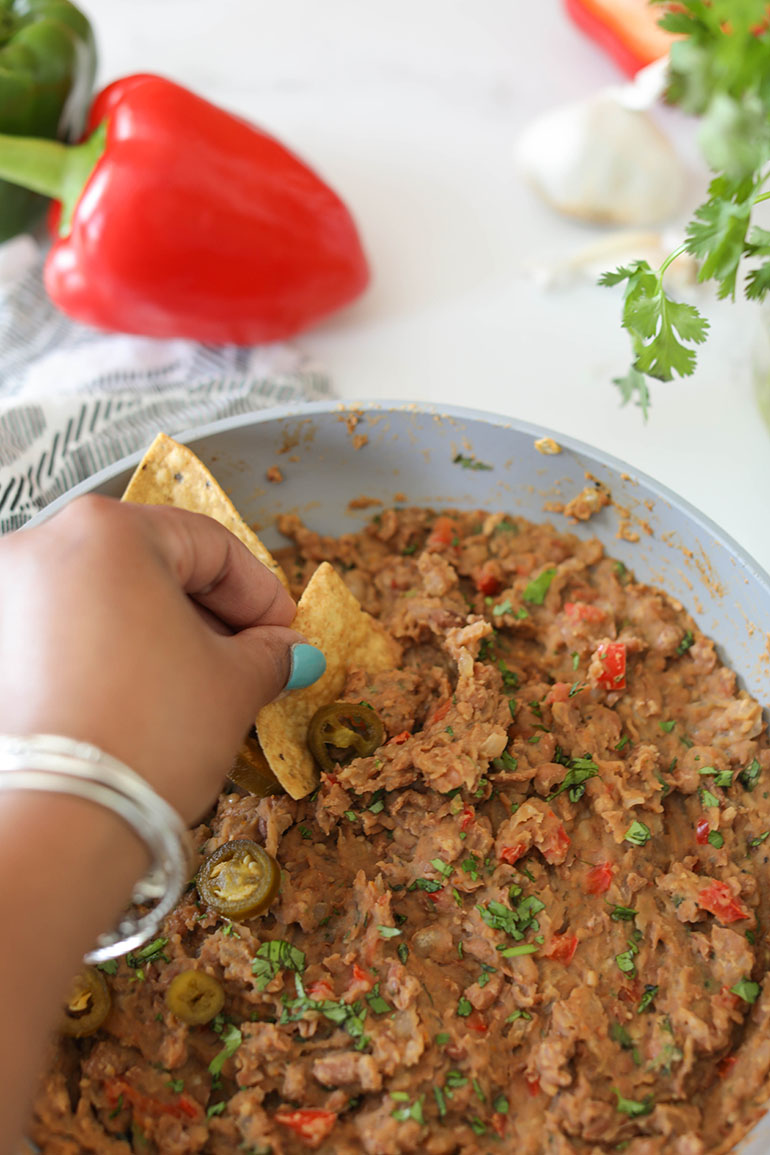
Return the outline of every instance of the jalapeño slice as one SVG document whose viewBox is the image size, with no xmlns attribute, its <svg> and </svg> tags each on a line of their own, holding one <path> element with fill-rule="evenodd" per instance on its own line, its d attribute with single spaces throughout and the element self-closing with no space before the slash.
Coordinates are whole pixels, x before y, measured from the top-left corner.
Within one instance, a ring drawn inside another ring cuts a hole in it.
<svg viewBox="0 0 770 1155">
<path fill-rule="evenodd" d="M 250 734 L 235 758 L 227 776 L 235 785 L 258 797 L 265 797 L 269 795 L 283 793 L 283 789 L 271 769 L 256 737 Z"/>
<path fill-rule="evenodd" d="M 181 1021 L 190 1025 L 200 1025 L 211 1021 L 222 1009 L 225 997 L 223 988 L 215 977 L 203 971 L 187 970 L 176 975 L 168 987 L 165 998 L 169 1010 Z"/>
<path fill-rule="evenodd" d="M 384 726 L 379 716 L 372 707 L 364 703 L 337 702 L 322 707 L 313 715 L 308 728 L 307 742 L 311 752 L 323 770 L 332 771 L 335 765 L 346 764 L 356 758 L 370 755 L 382 744 L 384 737 Z"/>
<path fill-rule="evenodd" d="M 78 1038 L 87 1036 L 96 1032 L 105 1020 L 111 1008 L 111 995 L 106 981 L 102 973 L 93 967 L 87 966 L 80 971 L 73 981 L 64 1008 L 64 1013 L 60 1020 L 59 1028 L 62 1034 Z"/>
<path fill-rule="evenodd" d="M 248 839 L 238 839 L 223 844 L 203 862 L 197 876 L 197 889 L 201 900 L 218 913 L 230 919 L 241 919 L 253 917 L 267 909 L 277 894 L 280 886 L 280 869 L 274 858 L 257 843 Z"/>
</svg>

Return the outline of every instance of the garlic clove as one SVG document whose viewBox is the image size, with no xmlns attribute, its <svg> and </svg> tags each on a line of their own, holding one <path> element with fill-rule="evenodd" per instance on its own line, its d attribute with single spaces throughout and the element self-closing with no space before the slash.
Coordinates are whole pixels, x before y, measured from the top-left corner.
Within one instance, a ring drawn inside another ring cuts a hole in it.
<svg viewBox="0 0 770 1155">
<path fill-rule="evenodd" d="M 649 225 L 672 218 L 681 207 L 685 188 L 685 170 L 672 144 L 644 109 L 627 107 L 610 89 L 584 101 L 557 108 L 534 121 L 518 140 L 517 159 L 520 170 L 548 204 L 561 213 L 591 222 L 612 225 Z"/>
</svg>

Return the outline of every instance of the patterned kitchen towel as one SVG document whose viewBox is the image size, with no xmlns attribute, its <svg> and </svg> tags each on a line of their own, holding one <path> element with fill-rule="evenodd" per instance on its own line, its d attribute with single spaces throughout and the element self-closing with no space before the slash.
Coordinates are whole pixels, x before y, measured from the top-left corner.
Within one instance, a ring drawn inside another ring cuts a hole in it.
<svg viewBox="0 0 770 1155">
<path fill-rule="evenodd" d="M 147 446 L 159 430 L 172 434 L 213 420 L 298 400 L 315 400 L 332 396 L 329 380 L 295 349 L 282 343 L 248 349 L 231 346 L 209 346 L 181 340 L 163 341 L 103 333 L 72 322 L 52 306 L 42 287 L 43 252 L 33 238 L 25 235 L 0 246 L 0 535 L 21 526 L 36 512 L 84 478 L 124 456 Z"/>
</svg>

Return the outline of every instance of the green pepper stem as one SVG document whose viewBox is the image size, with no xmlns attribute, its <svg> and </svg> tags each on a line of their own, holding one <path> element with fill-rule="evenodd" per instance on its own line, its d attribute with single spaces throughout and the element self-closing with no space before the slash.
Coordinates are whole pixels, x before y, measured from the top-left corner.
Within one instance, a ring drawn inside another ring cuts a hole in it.
<svg viewBox="0 0 770 1155">
<path fill-rule="evenodd" d="M 0 177 L 62 203 L 62 211 L 59 231 L 62 236 L 68 235 L 75 206 L 87 182 L 105 150 L 107 125 L 106 120 L 81 144 L 67 145 L 57 141 L 0 134 Z"/>
</svg>

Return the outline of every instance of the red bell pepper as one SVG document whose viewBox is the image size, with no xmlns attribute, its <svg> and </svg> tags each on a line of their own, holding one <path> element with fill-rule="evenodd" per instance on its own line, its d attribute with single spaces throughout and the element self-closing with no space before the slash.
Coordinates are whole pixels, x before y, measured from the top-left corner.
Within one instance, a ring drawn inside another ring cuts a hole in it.
<svg viewBox="0 0 770 1155">
<path fill-rule="evenodd" d="M 643 67 L 665 55 L 669 50 L 673 36 L 658 26 L 666 6 L 650 3 L 650 0 L 564 0 L 566 10 L 577 25 L 612 57 L 627 75 L 633 76 Z"/>
<path fill-rule="evenodd" d="M 557 961 L 561 962 L 565 965 L 569 965 L 574 957 L 578 944 L 578 939 L 576 935 L 566 933 L 554 935 L 548 947 L 544 952 L 544 956 L 553 961 Z"/>
<path fill-rule="evenodd" d="M 302 1108 L 294 1110 L 283 1110 L 276 1112 L 274 1117 L 275 1121 L 291 1129 L 301 1141 L 311 1148 L 317 1147 L 326 1139 L 333 1129 L 337 1120 L 337 1113 L 320 1108 Z"/>
<path fill-rule="evenodd" d="M 698 899 L 698 905 L 703 909 L 712 914 L 721 922 L 725 924 L 748 918 L 749 914 L 735 898 L 729 887 L 721 881 L 713 880 L 708 886 L 699 892 Z"/>
<path fill-rule="evenodd" d="M 608 642 L 598 645 L 596 653 L 602 664 L 602 670 L 597 679 L 597 685 L 609 691 L 618 691 L 626 688 L 626 647 L 624 642 Z"/>
<path fill-rule="evenodd" d="M 614 871 L 611 863 L 605 861 L 596 865 L 589 869 L 586 878 L 586 884 L 585 889 L 588 894 L 599 895 L 606 893 L 610 888 L 613 878 Z"/>
<path fill-rule="evenodd" d="M 354 223 L 344 203 L 313 171 L 273 137 L 167 79 L 152 75 L 134 75 L 114 82 L 95 98 L 89 118 L 90 137 L 77 147 L 17 137 L 0 138 L 0 175 L 62 202 L 51 222 L 57 233 L 45 264 L 45 284 L 52 302 L 76 320 L 101 328 L 160 338 L 191 338 L 204 342 L 248 345 L 290 337 L 355 298 L 368 283 L 368 267 Z"/>
</svg>

